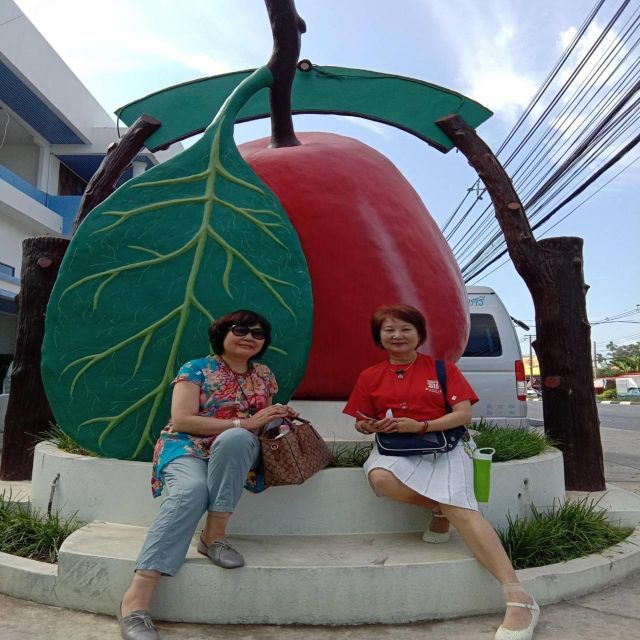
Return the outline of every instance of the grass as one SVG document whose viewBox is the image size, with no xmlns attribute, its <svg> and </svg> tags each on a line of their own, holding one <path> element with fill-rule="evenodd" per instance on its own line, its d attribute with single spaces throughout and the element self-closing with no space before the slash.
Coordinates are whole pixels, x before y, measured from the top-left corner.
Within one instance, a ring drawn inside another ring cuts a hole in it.
<svg viewBox="0 0 640 640">
<path fill-rule="evenodd" d="M 547 565 L 558 562 L 564 562 L 596 553 L 621 542 L 631 534 L 634 529 L 613 525 L 607 521 L 605 509 L 599 508 L 597 502 L 586 499 L 576 501 L 568 501 L 546 513 L 542 513 L 532 506 L 530 516 L 525 518 L 508 519 L 508 526 L 497 533 L 515 569 L 522 569 Z"/>
<path fill-rule="evenodd" d="M 68 453 L 96 457 L 96 453 L 86 449 L 81 446 L 72 438 L 64 432 L 60 426 L 54 423 L 50 423 L 48 431 L 39 438 L 44 441 L 50 442 L 59 449 Z"/>
<path fill-rule="evenodd" d="M 554 443 L 545 434 L 534 429 L 522 428 L 501 428 L 492 423 L 482 421 L 470 427 L 478 432 L 473 438 L 478 448 L 490 447 L 496 450 L 493 459 L 494 463 L 529 458 L 542 453 Z"/>
<path fill-rule="evenodd" d="M 21 557 L 52 563 L 57 562 L 58 553 L 63 541 L 72 533 L 83 525 L 75 516 L 68 519 L 61 518 L 58 514 L 44 515 L 34 509 L 28 504 L 11 502 L 11 498 L 2 493 L 0 497 L 0 551 Z"/>
<path fill-rule="evenodd" d="M 333 460 L 327 467 L 341 468 L 362 467 L 367 459 L 371 450 L 374 445 L 368 443 L 360 444 L 354 444 L 342 445 L 334 443 L 332 447 Z"/>
</svg>

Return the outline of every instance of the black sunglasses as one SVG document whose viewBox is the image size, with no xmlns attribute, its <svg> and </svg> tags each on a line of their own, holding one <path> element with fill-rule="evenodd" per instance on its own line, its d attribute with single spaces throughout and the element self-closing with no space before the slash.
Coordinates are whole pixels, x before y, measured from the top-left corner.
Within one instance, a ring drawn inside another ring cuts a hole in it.
<svg viewBox="0 0 640 640">
<path fill-rule="evenodd" d="M 264 329 L 260 327 L 254 328 L 250 328 L 244 325 L 232 325 L 230 329 L 234 336 L 241 337 L 247 336 L 250 333 L 253 338 L 257 340 L 265 340 L 266 336 Z"/>
</svg>

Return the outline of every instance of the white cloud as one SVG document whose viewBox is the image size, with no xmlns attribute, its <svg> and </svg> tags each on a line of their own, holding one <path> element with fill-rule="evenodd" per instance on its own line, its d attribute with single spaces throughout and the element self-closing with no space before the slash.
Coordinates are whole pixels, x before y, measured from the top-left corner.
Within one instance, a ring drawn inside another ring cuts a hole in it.
<svg viewBox="0 0 640 640">
<path fill-rule="evenodd" d="M 539 86 L 540 78 L 533 74 L 530 67 L 516 66 L 517 56 L 513 53 L 521 46 L 526 27 L 518 21 L 512 5 L 506 1 L 478 2 L 474 0 L 458 0 L 455 4 L 455 11 L 445 11 L 436 3 L 430 5 L 429 18 L 439 31 L 448 34 L 451 41 L 450 53 L 455 52 L 461 91 L 494 111 L 496 116 L 513 123 L 528 104 Z M 459 20 L 461 15 L 465 16 L 464 21 Z"/>
<path fill-rule="evenodd" d="M 378 122 L 363 118 L 352 116 L 344 116 L 344 119 L 355 125 L 365 129 L 388 140 L 392 139 L 392 134 L 388 126 Z"/>
<path fill-rule="evenodd" d="M 613 83 L 617 76 L 616 72 L 609 78 L 617 63 L 627 52 L 617 32 L 610 30 L 604 37 L 590 57 L 576 76 L 575 83 L 579 84 L 586 81 L 593 75 L 597 76 L 596 87 Z M 589 26 L 580 40 L 564 68 L 558 76 L 558 80 L 562 83 L 569 79 L 576 66 L 577 62 L 585 57 L 603 33 L 604 28 L 595 20 Z M 571 43 L 577 32 L 574 26 L 558 34 L 558 41 L 563 51 Z M 606 51 L 610 54 L 607 60 L 602 60 Z"/>
<path fill-rule="evenodd" d="M 159 2 L 115 0 L 106 3 L 81 0 L 60 0 L 47 6 L 36 0 L 18 0 L 19 6 L 65 61 L 80 76 L 96 76 L 102 73 L 115 73 L 162 66 L 170 61 L 203 75 L 212 75 L 226 72 L 237 67 L 230 54 L 209 55 L 201 53 L 201 33 L 195 33 L 170 20 L 153 20 L 160 9 L 156 7 Z M 193 20 L 193 13 L 189 13 L 190 0 L 184 0 L 180 5 L 173 3 L 174 12 L 177 6 Z M 206 50 L 216 52 L 217 48 L 213 42 Z"/>
<path fill-rule="evenodd" d="M 572 26 L 567 29 L 560 32 L 559 37 L 559 42 L 561 50 L 564 51 L 569 45 L 573 40 L 577 34 L 577 28 L 574 26 Z"/>
<path fill-rule="evenodd" d="M 468 95 L 497 113 L 510 120 L 515 120 L 522 111 L 529 103 L 537 90 L 539 84 L 533 78 L 518 74 L 514 70 L 507 67 L 501 68 L 497 66 L 482 69 L 472 80 Z"/>
</svg>

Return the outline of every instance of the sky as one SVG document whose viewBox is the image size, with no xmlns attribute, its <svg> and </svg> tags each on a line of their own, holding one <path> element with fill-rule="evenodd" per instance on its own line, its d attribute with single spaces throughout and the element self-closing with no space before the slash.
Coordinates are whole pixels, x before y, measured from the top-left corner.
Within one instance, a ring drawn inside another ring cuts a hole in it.
<svg viewBox="0 0 640 640">
<path fill-rule="evenodd" d="M 477 131 L 494 150 L 498 148 L 596 2 L 593 0 L 394 0 L 297 0 L 296 7 L 308 26 L 303 38 L 301 56 L 317 64 L 369 69 L 417 78 L 457 91 L 484 104 L 496 114 Z M 17 4 L 108 112 L 162 88 L 202 77 L 260 66 L 268 61 L 273 41 L 263 0 L 247 0 L 16 0 Z M 639 161 L 549 232 L 548 236 L 579 236 L 583 238 L 588 320 L 597 322 L 629 310 L 640 310 L 640 260 L 637 254 L 640 236 L 640 165 Z M 420 195 L 435 221 L 442 225 L 477 178 L 460 153 L 441 154 L 413 136 L 392 127 L 360 119 L 331 116 L 295 116 L 296 131 L 330 131 L 354 137 L 382 152 L 398 167 Z M 510 263 L 475 283 L 491 287 L 500 295 L 510 314 L 528 323 L 535 334 L 533 305 L 526 285 Z M 640 341 L 640 313 L 625 318 L 626 322 L 592 324 L 592 338 L 601 354 L 610 340 L 618 344 Z M 269 124 L 266 120 L 236 126 L 237 143 L 269 135 Z M 595 37 L 603 25 L 601 20 L 592 25 L 590 37 Z M 524 331 L 518 329 L 524 351 L 529 351 Z M 620 0 L 607 0 L 608 9 L 616 9 Z M 637 151 L 626 158 L 628 163 L 639 155 Z"/>
</svg>

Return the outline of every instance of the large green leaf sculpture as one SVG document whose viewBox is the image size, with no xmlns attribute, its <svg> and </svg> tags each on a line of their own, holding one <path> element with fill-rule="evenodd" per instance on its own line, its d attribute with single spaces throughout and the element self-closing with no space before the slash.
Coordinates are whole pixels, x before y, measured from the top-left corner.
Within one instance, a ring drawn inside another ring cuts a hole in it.
<svg viewBox="0 0 640 640">
<path fill-rule="evenodd" d="M 241 83 L 226 101 L 202 138 L 179 156 L 126 183 L 87 217 L 71 242 L 48 306 L 42 365 L 44 383 L 54 415 L 62 428 L 82 445 L 101 454 L 126 459 L 150 459 L 155 438 L 168 419 L 171 381 L 181 363 L 209 352 L 207 327 L 214 318 L 233 309 L 250 308 L 266 315 L 273 324 L 273 344 L 264 358 L 277 376 L 280 388 L 279 400 L 287 401 L 303 375 L 310 345 L 313 313 L 310 279 L 298 238 L 279 202 L 242 159 L 233 140 L 233 125 L 239 110 L 254 93 L 272 84 L 271 71 L 264 66 Z"/>
</svg>

